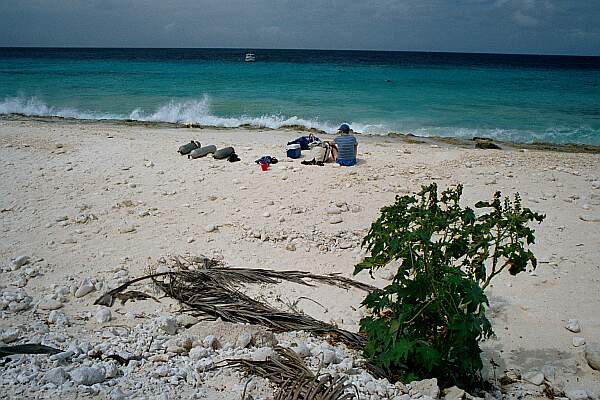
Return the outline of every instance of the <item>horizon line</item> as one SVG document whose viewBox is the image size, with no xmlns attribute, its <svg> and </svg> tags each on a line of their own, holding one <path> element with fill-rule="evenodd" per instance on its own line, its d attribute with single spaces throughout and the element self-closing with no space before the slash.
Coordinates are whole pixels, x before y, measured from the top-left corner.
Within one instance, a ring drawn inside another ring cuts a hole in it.
<svg viewBox="0 0 600 400">
<path fill-rule="evenodd" d="M 600 54 L 579 54 L 557 53 L 524 53 L 518 52 L 514 53 L 496 52 L 455 51 L 451 50 L 392 50 L 370 49 L 334 49 L 312 48 L 280 48 L 258 47 L 189 47 L 185 46 L 179 47 L 161 47 L 139 46 L 40 46 L 29 45 L 25 46 L 0 46 L 0 49 L 124 49 L 122 50 L 131 49 L 164 50 L 184 49 L 193 50 L 238 50 L 249 51 L 262 50 L 305 51 L 345 51 L 368 52 L 408 53 L 429 53 L 452 54 L 466 54 L 489 55 L 512 55 L 535 56 L 579 57 L 588 57 L 599 58 Z"/>
</svg>

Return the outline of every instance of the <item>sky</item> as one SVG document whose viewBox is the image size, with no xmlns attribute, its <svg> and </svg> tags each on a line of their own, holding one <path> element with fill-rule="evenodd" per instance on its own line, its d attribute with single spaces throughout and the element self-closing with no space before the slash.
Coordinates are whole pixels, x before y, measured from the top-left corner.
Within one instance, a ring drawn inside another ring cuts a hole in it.
<svg viewBox="0 0 600 400">
<path fill-rule="evenodd" d="M 117 47 L 223 47 L 252 49 L 266 48 L 345 49 L 553 54 L 600 55 L 600 0 L 0 0 L 0 46 Z"/>
</svg>

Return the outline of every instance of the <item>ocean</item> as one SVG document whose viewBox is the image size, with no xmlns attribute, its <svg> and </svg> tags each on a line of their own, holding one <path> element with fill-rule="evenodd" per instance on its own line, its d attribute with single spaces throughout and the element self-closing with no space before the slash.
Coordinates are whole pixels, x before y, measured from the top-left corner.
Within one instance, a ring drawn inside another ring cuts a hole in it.
<svg viewBox="0 0 600 400">
<path fill-rule="evenodd" d="M 514 142 L 572 143 L 600 145 L 600 57 L 359 51 L 224 49 L 107 49 L 63 48 L 0 48 L 0 118 L 10 118 L 13 114 L 84 119 L 103 119 L 185 123 L 223 127 L 249 126 L 274 128 L 296 126 L 332 132 L 343 122 L 349 123 L 355 131 L 366 134 L 410 133 L 421 136 L 444 136 L 468 138 L 479 136 Z M 243 62 L 246 51 L 256 53 L 256 63 Z"/>
</svg>

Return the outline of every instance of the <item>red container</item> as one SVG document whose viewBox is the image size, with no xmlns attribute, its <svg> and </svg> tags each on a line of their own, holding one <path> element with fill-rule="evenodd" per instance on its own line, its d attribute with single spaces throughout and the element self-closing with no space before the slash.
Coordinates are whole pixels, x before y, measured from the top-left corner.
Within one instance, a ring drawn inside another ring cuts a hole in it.
<svg viewBox="0 0 600 400">
<path fill-rule="evenodd" d="M 269 164 L 261 162 L 258 164 L 260 164 L 262 171 L 267 171 L 269 167 Z"/>
</svg>

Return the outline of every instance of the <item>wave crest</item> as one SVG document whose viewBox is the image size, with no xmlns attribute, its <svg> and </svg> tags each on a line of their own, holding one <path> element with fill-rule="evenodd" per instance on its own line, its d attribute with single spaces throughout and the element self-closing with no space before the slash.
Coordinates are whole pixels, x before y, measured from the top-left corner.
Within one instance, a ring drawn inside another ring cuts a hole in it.
<svg viewBox="0 0 600 400">
<path fill-rule="evenodd" d="M 27 116 L 55 117 L 90 120 L 130 120 L 146 122 L 162 122 L 180 124 L 196 124 L 201 126 L 230 128 L 245 127 L 278 129 L 287 128 L 322 131 L 328 133 L 334 133 L 337 129 L 337 124 L 316 119 L 307 119 L 296 116 L 274 115 L 226 117 L 215 115 L 211 110 L 211 98 L 205 95 L 200 98 L 181 101 L 172 100 L 160 106 L 153 113 L 137 108 L 127 114 L 115 114 L 92 111 L 82 111 L 75 108 L 51 106 L 36 97 L 6 97 L 0 104 L 0 114 L 17 114 Z M 522 129 L 439 127 L 408 127 L 398 130 L 393 127 L 398 124 L 403 125 L 402 121 L 389 122 L 390 124 L 373 124 L 347 121 L 356 132 L 377 135 L 393 132 L 402 133 L 411 133 L 421 136 L 446 136 L 470 139 L 475 136 L 483 136 L 505 141 L 528 143 L 536 141 L 550 143 L 574 143 L 600 145 L 600 132 L 590 126 L 549 128 L 538 132 Z"/>
<path fill-rule="evenodd" d="M 79 119 L 119 119 L 112 114 L 93 112 L 83 112 L 73 108 L 65 108 L 49 106 L 44 102 L 36 97 L 31 97 L 27 98 L 22 96 L 17 97 L 7 97 L 0 104 L 0 114 L 19 114 L 29 116 L 42 116 L 68 118 Z"/>
<path fill-rule="evenodd" d="M 330 133 L 335 132 L 337 126 L 316 120 L 305 119 L 295 116 L 289 117 L 281 115 L 266 115 L 255 117 L 250 116 L 230 117 L 221 117 L 211 113 L 210 100 L 209 96 L 204 95 L 201 99 L 192 99 L 178 102 L 173 100 L 161 106 L 154 112 L 148 113 L 141 109 L 137 108 L 127 115 L 83 111 L 73 108 L 65 108 L 49 106 L 37 97 L 7 97 L 0 104 L 0 114 L 18 114 L 28 116 L 40 116 L 98 120 L 131 120 L 147 122 L 161 122 L 181 124 L 196 124 L 204 126 L 231 128 L 246 126 L 261 128 L 303 127 L 305 129 L 315 129 Z"/>
</svg>

